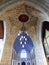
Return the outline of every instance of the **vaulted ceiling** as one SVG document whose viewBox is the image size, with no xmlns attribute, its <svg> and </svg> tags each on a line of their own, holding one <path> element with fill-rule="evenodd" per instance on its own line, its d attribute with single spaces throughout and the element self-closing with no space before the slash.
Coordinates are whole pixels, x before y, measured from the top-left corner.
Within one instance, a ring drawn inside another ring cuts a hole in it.
<svg viewBox="0 0 49 65">
<path fill-rule="evenodd" d="M 49 0 L 25 0 L 27 1 L 29 1 L 36 4 L 37 5 L 43 8 L 44 9 L 46 10 L 44 11 L 49 11 Z M 24 0 L 0 0 L 0 11 L 1 11 L 6 8 L 6 7 L 19 1 L 24 1 Z"/>
<path fill-rule="evenodd" d="M 49 4 L 49 1 L 48 2 L 46 0 L 42 0 L 42 1 L 41 0 L 26 0 L 25 2 L 24 0 L 0 0 L 0 19 L 1 17 L 5 20 L 7 19 L 10 23 L 11 26 L 10 26 L 10 33 L 12 34 L 13 32 L 16 33 L 17 31 L 21 30 L 23 23 L 22 22 L 20 22 L 20 20 L 19 20 L 19 16 L 23 14 L 27 15 L 29 17 L 28 22 L 24 23 L 24 25 L 26 29 L 26 31 L 28 31 L 31 32 L 33 36 L 34 35 L 35 30 L 37 27 L 36 26 L 37 26 L 37 22 L 39 20 L 39 17 L 41 16 L 41 14 L 43 14 L 43 12 L 40 9 L 41 7 L 44 10 L 44 12 L 49 13 L 49 5 L 48 4 Z M 40 7 L 39 9 L 37 8 L 34 5 L 32 6 L 32 4 L 26 3 L 26 1 L 30 2 Z M 18 46 L 19 46 L 18 48 L 19 48 L 18 50 L 20 50 L 21 47 L 18 41 Z M 26 46 L 28 46 L 28 45 L 25 46 L 27 50 L 30 51 L 30 50 L 32 47 L 29 49 Z M 19 37 L 17 38 L 18 40 L 19 41 Z M 17 40 L 14 42 L 17 43 Z M 29 41 L 29 45 L 30 45 L 30 41 L 28 40 Z M 23 3 L 20 3 L 21 2 L 23 1 Z M 19 4 L 16 3 L 19 2 Z M 31 44 L 32 44 L 32 41 L 31 41 Z M 1 12 L 2 12 L 2 15 Z M 27 44 L 28 44 L 28 41 Z M 16 44 L 17 47 L 17 44 Z M 3 12 L 3 11 L 5 11 Z M 27 37 L 28 38 L 28 37 Z M 15 47 L 16 48 L 16 47 Z M 20 48 L 19 48 L 20 47 Z"/>
<path fill-rule="evenodd" d="M 39 16 L 40 18 L 40 14 L 41 14 L 43 13 L 39 10 L 33 7 L 25 2 L 20 3 L 17 5 L 16 3 L 15 5 L 8 8 L 4 11 L 0 17 L 1 19 L 1 17 L 6 18 L 3 20 L 8 19 L 10 21 L 11 27 L 11 31 L 13 32 L 14 30 L 15 32 L 21 29 L 22 28 L 22 24 L 24 23 L 20 22 L 19 17 L 21 15 L 27 15 L 29 19 L 28 18 L 28 22 L 25 22 L 24 25 L 26 29 L 27 30 L 33 33 L 34 33 L 37 23 L 38 19 Z M 12 28 L 12 26 L 13 26 L 13 27 Z M 16 29 L 17 30 L 15 30 L 15 29 Z M 33 31 L 32 32 L 32 30 L 33 30 Z"/>
</svg>

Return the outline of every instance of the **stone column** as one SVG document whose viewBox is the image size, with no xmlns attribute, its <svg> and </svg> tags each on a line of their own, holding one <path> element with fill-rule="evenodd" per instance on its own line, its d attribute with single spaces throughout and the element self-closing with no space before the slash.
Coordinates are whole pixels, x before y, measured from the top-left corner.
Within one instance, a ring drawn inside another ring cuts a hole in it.
<svg viewBox="0 0 49 65">
<path fill-rule="evenodd" d="M 41 29 L 42 23 L 40 21 L 37 26 L 37 30 L 36 35 L 37 36 L 36 40 L 35 44 L 36 42 L 35 49 L 35 55 L 36 57 L 35 56 L 36 61 L 36 65 L 47 65 L 46 59 L 43 47 L 42 42 L 41 33 Z"/>
</svg>

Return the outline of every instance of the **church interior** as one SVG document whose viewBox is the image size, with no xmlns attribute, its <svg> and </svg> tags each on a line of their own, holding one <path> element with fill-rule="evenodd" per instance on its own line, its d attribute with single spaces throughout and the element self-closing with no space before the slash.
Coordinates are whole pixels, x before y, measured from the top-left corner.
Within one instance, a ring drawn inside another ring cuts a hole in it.
<svg viewBox="0 0 49 65">
<path fill-rule="evenodd" d="M 49 0 L 0 0 L 0 65 L 49 65 Z"/>
</svg>

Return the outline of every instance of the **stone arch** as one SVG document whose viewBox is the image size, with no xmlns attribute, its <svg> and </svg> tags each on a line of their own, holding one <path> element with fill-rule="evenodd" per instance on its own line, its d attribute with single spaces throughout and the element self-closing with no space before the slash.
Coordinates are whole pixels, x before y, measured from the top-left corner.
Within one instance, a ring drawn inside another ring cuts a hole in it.
<svg viewBox="0 0 49 65">
<path fill-rule="evenodd" d="M 4 65 L 4 64 L 9 64 L 10 65 L 11 64 L 11 57 L 13 56 L 11 55 L 12 54 L 13 43 L 14 43 L 15 38 L 17 38 L 15 36 L 17 36 L 18 31 L 20 30 L 20 28 L 17 27 L 17 28 L 16 27 L 13 27 L 13 30 L 11 26 L 14 25 L 17 26 L 17 25 L 14 24 L 13 22 L 11 22 L 12 20 L 13 19 L 14 23 L 16 21 L 16 18 L 14 18 L 14 19 L 9 17 L 9 16 L 11 16 L 11 14 L 14 9 L 15 6 L 17 4 L 9 6 L 8 8 L 1 12 L 0 18 L 3 18 L 5 20 L 6 19 L 7 20 L 7 25 L 10 25 L 7 27 L 8 30 L 7 31 L 10 31 L 7 33 L 9 35 L 7 36 L 7 40 L 5 44 L 7 45 L 7 49 L 5 48 L 6 49 L 5 55 L 6 54 L 6 57 L 3 55 L 2 64 Z M 44 11 L 43 12 L 41 11 L 41 13 L 39 12 L 38 14 L 40 14 L 40 19 L 39 16 L 37 14 L 34 14 L 35 17 L 39 18 L 38 22 L 37 22 L 37 25 L 35 27 L 31 27 L 31 30 L 28 30 L 29 33 L 33 41 L 34 40 L 34 43 L 36 43 L 36 44 L 34 44 L 35 45 L 35 52 L 38 52 L 36 51 L 37 47 L 39 46 L 37 45 L 37 43 L 40 43 L 41 42 L 41 23 L 40 20 L 42 19 L 43 20 L 44 19 L 44 20 L 47 20 L 47 18 L 48 17 L 47 14 Z M 36 55 L 36 62 L 37 62 L 37 65 L 38 65 L 37 55 L 39 57 L 38 54 Z M 22 1 L 22 4 L 25 4 L 25 3 L 27 4 L 26 1 Z M 35 8 L 35 12 L 37 10 L 38 13 L 39 9 L 41 10 L 40 8 L 38 9 Z M 10 57 L 10 58 L 6 58 L 7 57 L 7 54 L 8 54 L 8 57 Z M 15 29 L 16 28 L 16 31 L 14 32 L 13 32 Z M 23 25 L 20 22 L 19 24 Z M 11 52 L 9 55 L 8 52 Z M 8 46 L 9 46 L 9 50 L 8 50 Z M 3 61 L 4 59 L 6 59 L 5 61 Z M 7 63 L 5 62 L 8 61 Z M 9 42 L 9 40 L 11 41 Z M 36 47 L 36 45 L 38 46 Z M 44 65 L 44 62 L 43 65 Z M 34 5 L 36 5 L 34 4 Z M 19 28 L 17 29 L 17 28 Z M 33 31 L 33 30 L 35 30 Z M 11 37 L 9 38 L 9 37 Z M 14 37 L 12 38 L 12 37 Z M 8 45 L 7 44 L 8 43 Z M 9 51 L 9 50 L 11 50 Z M 33 4 L 33 3 L 32 3 Z M 29 4 L 28 4 L 29 5 Z M 30 4 L 31 5 L 31 4 Z M 33 5 L 32 5 L 33 6 Z M 11 6 L 12 6 L 12 7 Z M 13 8 L 13 9 L 12 8 Z M 44 13 L 44 14 L 43 13 Z M 8 15 L 8 16 L 7 16 Z M 46 18 L 46 19 L 45 19 Z M 15 19 L 15 20 L 14 20 Z M 18 21 L 18 20 L 17 20 Z M 19 25 L 18 26 L 19 26 Z M 9 28 L 8 27 L 9 27 Z M 38 28 L 39 27 L 39 28 Z M 39 29 L 40 29 L 40 30 Z M 38 31 L 38 32 L 37 32 Z M 40 31 L 40 32 L 39 31 Z M 33 37 L 33 38 L 32 37 Z M 39 38 L 40 38 L 40 39 Z M 11 40 L 10 39 L 11 39 Z M 40 44 L 39 44 L 40 45 Z M 42 50 L 43 51 L 43 50 Z M 8 51 L 8 52 L 7 52 Z M 40 52 L 39 52 L 40 53 Z M 7 54 L 6 54 L 7 53 Z M 45 57 L 44 57 L 45 58 Z M 10 60 L 10 61 L 9 61 Z M 46 64 L 46 63 L 45 64 Z"/>
</svg>

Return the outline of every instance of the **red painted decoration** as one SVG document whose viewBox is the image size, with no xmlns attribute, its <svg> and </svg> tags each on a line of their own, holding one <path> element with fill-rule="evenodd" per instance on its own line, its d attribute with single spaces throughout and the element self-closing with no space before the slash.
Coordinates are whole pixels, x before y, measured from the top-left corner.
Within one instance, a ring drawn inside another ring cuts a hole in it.
<svg viewBox="0 0 49 65">
<path fill-rule="evenodd" d="M 0 39 L 3 39 L 4 35 L 4 29 L 3 22 L 4 21 L 0 20 Z"/>
<path fill-rule="evenodd" d="M 29 18 L 26 14 L 22 14 L 18 17 L 19 21 L 23 22 L 27 22 L 29 19 Z"/>
</svg>

